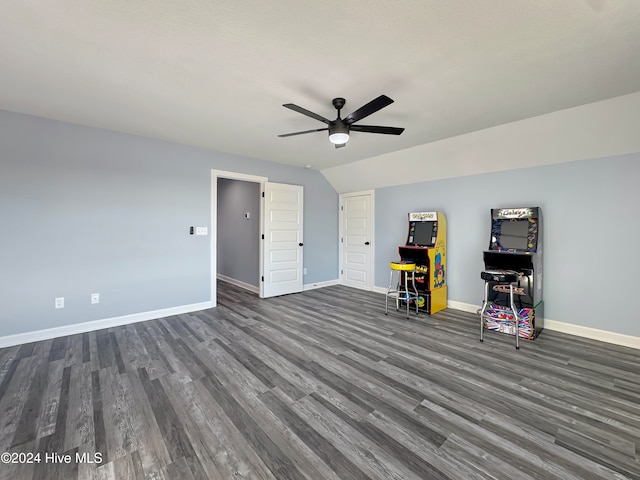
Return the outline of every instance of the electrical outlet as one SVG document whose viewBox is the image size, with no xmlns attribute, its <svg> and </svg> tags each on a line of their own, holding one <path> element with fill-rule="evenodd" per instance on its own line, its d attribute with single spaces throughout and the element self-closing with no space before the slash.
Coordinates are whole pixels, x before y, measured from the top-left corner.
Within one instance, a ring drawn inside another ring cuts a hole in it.
<svg viewBox="0 0 640 480">
<path fill-rule="evenodd" d="M 99 293 L 92 293 L 90 297 L 91 304 L 97 304 L 100 302 L 100 298 Z"/>
<path fill-rule="evenodd" d="M 59 297 L 55 298 L 55 308 L 58 309 L 64 308 L 64 297 Z"/>
</svg>

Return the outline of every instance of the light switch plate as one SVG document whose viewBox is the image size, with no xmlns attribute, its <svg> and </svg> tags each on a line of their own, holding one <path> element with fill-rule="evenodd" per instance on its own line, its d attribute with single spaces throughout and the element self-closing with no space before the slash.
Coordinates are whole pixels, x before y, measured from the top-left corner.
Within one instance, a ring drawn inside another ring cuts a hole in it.
<svg viewBox="0 0 640 480">
<path fill-rule="evenodd" d="M 195 232 L 196 235 L 208 235 L 208 227 L 196 227 Z"/>
</svg>

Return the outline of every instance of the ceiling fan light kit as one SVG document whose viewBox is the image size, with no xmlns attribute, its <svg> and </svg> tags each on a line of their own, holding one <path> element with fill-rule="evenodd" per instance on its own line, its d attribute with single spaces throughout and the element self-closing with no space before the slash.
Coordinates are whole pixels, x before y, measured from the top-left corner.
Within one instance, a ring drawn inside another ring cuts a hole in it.
<svg viewBox="0 0 640 480">
<path fill-rule="evenodd" d="M 280 137 L 285 137 L 321 131 L 328 131 L 329 135 L 329 140 L 337 148 L 344 147 L 349 140 L 351 130 L 355 131 L 381 134 L 400 135 L 405 128 L 378 126 L 352 125 L 356 122 L 393 103 L 393 100 L 385 95 L 381 95 L 342 119 L 340 113 L 346 102 L 344 98 L 339 97 L 332 100 L 333 105 L 337 111 L 337 118 L 332 121 L 315 113 L 293 104 L 283 104 L 283 106 L 290 109 L 325 123 L 329 127 L 277 135 Z"/>
<path fill-rule="evenodd" d="M 343 144 L 348 142 L 349 138 L 348 127 L 344 126 L 345 125 L 336 126 L 336 127 L 329 130 L 329 139 L 331 143 L 336 144 Z"/>
</svg>

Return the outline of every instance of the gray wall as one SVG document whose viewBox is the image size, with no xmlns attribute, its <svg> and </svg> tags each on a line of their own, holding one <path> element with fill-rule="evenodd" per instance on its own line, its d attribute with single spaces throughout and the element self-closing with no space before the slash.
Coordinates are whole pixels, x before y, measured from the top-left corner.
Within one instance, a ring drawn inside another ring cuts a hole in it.
<svg viewBox="0 0 640 480">
<path fill-rule="evenodd" d="M 557 165 L 478 175 L 378 189 L 375 194 L 376 264 L 375 284 L 379 287 L 388 287 L 388 262 L 398 258 L 397 247 L 406 241 L 408 211 L 437 210 L 444 212 L 447 219 L 449 300 L 478 305 L 482 302 L 483 284 L 479 276 L 482 266 L 482 251 L 489 247 L 490 208 L 541 206 L 543 217 L 545 318 L 577 325 L 640 337 L 640 324 L 633 313 L 637 294 L 636 276 L 640 266 L 640 229 L 637 210 L 640 205 L 640 153 L 618 157 L 588 160 Z"/>
<path fill-rule="evenodd" d="M 217 273 L 254 286 L 259 287 L 260 209 L 260 184 L 256 183 L 223 178 L 219 178 L 217 185 L 218 202 L 217 207 Z M 249 220 L 244 216 L 249 212 Z"/>
<path fill-rule="evenodd" d="M 8 335 L 210 301 L 210 236 L 188 235 L 189 226 L 211 226 L 211 168 L 268 177 L 270 181 L 303 185 L 305 193 L 305 284 L 338 279 L 338 195 L 319 172 L 115 132 L 63 123 L 0 110 L 0 337 Z M 65 309 L 54 310 L 54 297 L 65 296 Z M 89 299 L 92 292 L 100 292 L 101 302 L 91 306 Z"/>
</svg>

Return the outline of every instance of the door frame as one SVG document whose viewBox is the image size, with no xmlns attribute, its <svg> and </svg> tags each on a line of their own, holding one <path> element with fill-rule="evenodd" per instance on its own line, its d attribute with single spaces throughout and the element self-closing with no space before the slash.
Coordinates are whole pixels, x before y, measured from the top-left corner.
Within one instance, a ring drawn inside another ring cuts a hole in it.
<svg viewBox="0 0 640 480">
<path fill-rule="evenodd" d="M 339 278 L 340 284 L 344 284 L 344 244 L 343 240 L 344 236 L 344 198 L 366 195 L 370 195 L 371 200 L 370 211 L 371 239 L 370 241 L 372 246 L 369 259 L 371 271 L 370 278 L 370 284 L 368 290 L 372 291 L 375 287 L 375 237 L 375 190 L 367 190 L 340 194 L 339 195 L 339 230 L 338 234 L 339 254 Z"/>
<path fill-rule="evenodd" d="M 210 265 L 211 277 L 210 281 L 211 289 L 211 303 L 214 308 L 217 304 L 217 204 L 218 190 L 217 188 L 218 178 L 230 179 L 250 182 L 260 184 L 260 191 L 264 193 L 264 183 L 268 181 L 268 177 L 211 169 L 211 224 L 210 247 Z M 264 200 L 260 193 L 260 237 L 264 232 L 264 220 L 263 216 L 264 206 Z M 263 274 L 263 250 L 260 244 L 259 251 L 259 279 Z M 259 282 L 260 293 L 260 297 L 263 297 L 263 282 Z"/>
</svg>

